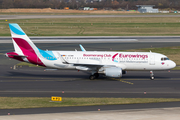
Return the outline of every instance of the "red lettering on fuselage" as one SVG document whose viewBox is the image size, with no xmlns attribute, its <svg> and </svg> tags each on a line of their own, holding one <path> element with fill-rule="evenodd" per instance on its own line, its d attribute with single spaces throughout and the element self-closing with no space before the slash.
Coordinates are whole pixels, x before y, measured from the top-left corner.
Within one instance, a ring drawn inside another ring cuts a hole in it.
<svg viewBox="0 0 180 120">
<path fill-rule="evenodd" d="M 104 57 L 111 57 L 111 54 L 104 54 Z"/>
<path fill-rule="evenodd" d="M 142 59 L 148 58 L 148 55 L 144 55 L 134 54 L 136 55 L 132 54 L 124 54 L 120 53 L 119 56 L 121 58 L 144 58 Z"/>
<path fill-rule="evenodd" d="M 148 58 L 148 55 L 141 54 L 143 55 L 139 54 L 126 54 L 120 53 L 119 56 L 119 58 L 144 58 L 142 59 Z M 110 54 L 83 54 L 83 57 L 112 57 L 112 55 Z M 117 54 L 118 54 L 118 53 L 117 52 Z M 117 55 L 117 57 L 118 57 L 118 56 Z"/>
</svg>

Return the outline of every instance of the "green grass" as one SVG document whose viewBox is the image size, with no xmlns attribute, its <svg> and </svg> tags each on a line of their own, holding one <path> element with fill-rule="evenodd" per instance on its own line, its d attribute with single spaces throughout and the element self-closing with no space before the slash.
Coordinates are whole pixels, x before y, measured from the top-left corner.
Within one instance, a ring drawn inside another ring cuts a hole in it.
<svg viewBox="0 0 180 120">
<path fill-rule="evenodd" d="M 30 63 L 23 62 L 21 62 L 15 65 L 19 67 L 23 66 L 36 67 L 40 67 L 42 66 L 38 66 Z"/>
<path fill-rule="evenodd" d="M 4 20 L 0 20 L 0 36 L 10 36 L 9 27 L 8 28 L 8 23 L 18 23 L 26 33 L 30 36 L 179 36 L 180 34 L 180 17 L 168 17 L 170 18 L 162 17 L 156 17 L 152 18 L 142 17 L 135 17 L 133 18 L 65 18 L 37 19 L 26 19 L 8 20 L 7 22 Z"/>
<path fill-rule="evenodd" d="M 133 104 L 146 103 L 150 103 L 167 102 L 171 102 L 180 101 L 180 99 L 178 98 L 62 98 L 62 102 L 50 102 L 50 98 L 46 97 L 0 97 L 0 109 L 9 109 L 26 108 L 34 108 L 51 107 L 56 107 L 73 106 L 86 106 L 103 105 L 108 105 L 125 104 Z"/>
<path fill-rule="evenodd" d="M 180 70 L 180 66 L 176 66 L 176 67 L 171 70 Z"/>
</svg>

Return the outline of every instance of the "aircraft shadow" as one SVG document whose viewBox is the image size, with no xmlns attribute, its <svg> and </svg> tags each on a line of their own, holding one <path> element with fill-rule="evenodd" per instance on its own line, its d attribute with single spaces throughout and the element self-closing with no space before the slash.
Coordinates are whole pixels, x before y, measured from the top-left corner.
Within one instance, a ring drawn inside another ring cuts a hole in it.
<svg viewBox="0 0 180 120">
<path fill-rule="evenodd" d="M 65 74 L 59 73 L 60 74 L 56 73 L 58 74 L 46 73 L 48 72 L 38 74 L 36 73 L 32 74 L 34 73 L 28 73 L 13 71 L 7 72 L 10 73 L 6 75 L 10 77 L 23 77 L 29 79 L 27 78 L 32 78 L 32 77 L 37 79 L 41 79 L 46 78 L 46 79 L 59 78 L 67 78 L 65 79 L 71 78 L 69 79 L 73 78 L 81 80 L 89 80 L 89 74 L 85 73 L 75 74 L 77 73 L 69 74 L 71 73 L 67 74 L 69 73 Z M 143 80 L 144 79 L 150 79 L 150 78 L 147 74 L 147 76 L 130 75 L 122 76 L 121 78 L 115 78 L 115 79 L 103 76 L 104 75 L 100 75 L 98 79 L 94 79 L 97 80 L 113 81 L 117 81 L 119 79 L 119 80 L 124 79 L 122 80 L 131 79 L 133 80 L 134 78 L 135 80 L 139 79 Z M 155 79 L 170 79 L 170 77 L 156 76 L 155 75 Z"/>
<path fill-rule="evenodd" d="M 82 75 L 74 74 L 70 75 L 66 74 L 65 75 L 61 74 L 53 74 L 43 73 L 37 74 L 29 73 L 17 72 L 13 72 L 11 71 L 7 73 L 10 73 L 6 76 L 9 76 L 13 77 L 11 76 L 16 77 L 28 77 L 26 78 L 30 77 L 45 78 L 88 78 L 87 75 Z"/>
</svg>

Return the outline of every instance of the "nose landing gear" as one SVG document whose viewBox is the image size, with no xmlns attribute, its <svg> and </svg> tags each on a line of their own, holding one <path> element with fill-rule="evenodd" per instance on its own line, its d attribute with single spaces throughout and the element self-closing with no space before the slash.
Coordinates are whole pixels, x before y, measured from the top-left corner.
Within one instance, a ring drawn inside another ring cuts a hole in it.
<svg viewBox="0 0 180 120">
<path fill-rule="evenodd" d="M 154 77 L 153 71 L 150 71 L 150 79 L 152 80 L 156 79 Z"/>
</svg>

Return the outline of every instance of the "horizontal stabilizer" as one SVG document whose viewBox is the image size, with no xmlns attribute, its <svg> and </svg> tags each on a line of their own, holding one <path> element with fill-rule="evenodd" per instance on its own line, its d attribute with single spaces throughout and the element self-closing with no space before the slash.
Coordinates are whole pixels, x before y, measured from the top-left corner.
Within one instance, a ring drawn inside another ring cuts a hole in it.
<svg viewBox="0 0 180 120">
<path fill-rule="evenodd" d="M 23 55 L 18 55 L 18 54 L 14 52 L 12 52 L 4 54 L 8 57 L 10 56 L 15 57 L 28 57 Z"/>
<path fill-rule="evenodd" d="M 20 55 L 13 55 L 9 54 L 10 56 L 21 57 L 26 57 L 28 56 Z"/>
</svg>

